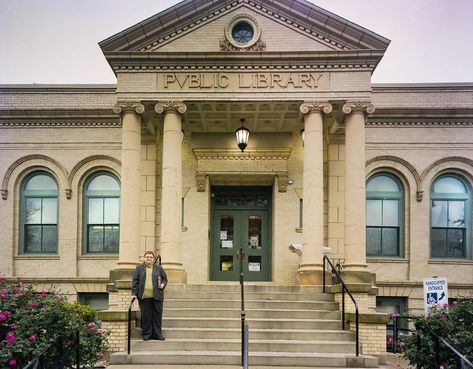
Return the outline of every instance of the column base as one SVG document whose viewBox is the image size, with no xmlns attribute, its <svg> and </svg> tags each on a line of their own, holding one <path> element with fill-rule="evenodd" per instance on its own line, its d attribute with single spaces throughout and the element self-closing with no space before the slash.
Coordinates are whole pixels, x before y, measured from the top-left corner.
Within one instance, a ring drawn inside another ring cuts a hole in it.
<svg viewBox="0 0 473 369">
<path fill-rule="evenodd" d="M 168 283 L 187 284 L 187 274 L 185 270 L 183 269 L 178 269 L 164 268 L 168 279 Z"/>
<path fill-rule="evenodd" d="M 309 286 L 317 285 L 319 286 L 323 284 L 323 271 L 321 270 L 315 270 L 303 271 L 299 270 L 297 273 L 296 279 L 296 283 L 299 285 L 311 285 Z"/>
</svg>

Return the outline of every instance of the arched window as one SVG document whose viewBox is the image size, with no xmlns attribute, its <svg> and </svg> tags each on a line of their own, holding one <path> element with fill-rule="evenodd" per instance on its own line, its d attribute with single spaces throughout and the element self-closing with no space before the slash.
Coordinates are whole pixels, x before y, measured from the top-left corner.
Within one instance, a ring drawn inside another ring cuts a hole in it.
<svg viewBox="0 0 473 369">
<path fill-rule="evenodd" d="M 58 186 L 55 180 L 49 173 L 42 171 L 36 171 L 27 176 L 21 186 L 20 215 L 20 254 L 39 253 L 57 253 L 58 247 L 58 228 L 57 224 L 58 216 Z"/>
<path fill-rule="evenodd" d="M 367 256 L 374 256 L 397 257 L 402 256 L 403 252 L 403 189 L 399 180 L 395 177 L 386 173 L 380 173 L 370 178 L 367 183 L 366 188 L 366 244 Z"/>
<path fill-rule="evenodd" d="M 120 186 L 118 180 L 113 176 L 104 172 L 92 175 L 85 183 L 84 200 L 84 227 L 83 231 L 84 247 L 84 253 L 90 254 L 105 253 L 118 253 L 119 247 L 119 224 L 120 202 Z"/>
<path fill-rule="evenodd" d="M 469 242 L 471 231 L 471 219 L 470 214 L 471 210 L 471 192 L 465 181 L 458 176 L 448 174 L 441 176 L 434 181 L 431 191 L 431 257 L 436 258 L 462 258 L 469 257 Z"/>
</svg>

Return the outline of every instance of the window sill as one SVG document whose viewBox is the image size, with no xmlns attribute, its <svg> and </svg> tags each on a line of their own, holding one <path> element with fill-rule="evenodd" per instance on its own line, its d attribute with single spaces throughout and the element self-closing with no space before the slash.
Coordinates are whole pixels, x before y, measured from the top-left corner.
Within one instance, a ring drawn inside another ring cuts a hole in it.
<svg viewBox="0 0 473 369">
<path fill-rule="evenodd" d="M 428 264 L 446 264 L 465 265 L 473 265 L 473 260 L 469 259 L 457 259 L 451 258 L 453 259 L 430 259 L 428 260 Z"/>
<path fill-rule="evenodd" d="M 82 255 L 78 256 L 78 260 L 116 260 L 120 257 L 119 256 L 118 254 L 104 254 L 90 255 L 86 254 L 88 255 Z"/>
<path fill-rule="evenodd" d="M 14 260 L 60 260 L 60 256 L 58 255 L 38 254 L 24 254 L 20 255 L 14 256 Z"/>
<path fill-rule="evenodd" d="M 408 259 L 397 257 L 399 258 L 389 257 L 385 257 L 379 256 L 381 257 L 367 257 L 367 262 L 369 262 L 376 263 L 374 262 L 381 263 L 408 263 L 409 260 Z"/>
</svg>

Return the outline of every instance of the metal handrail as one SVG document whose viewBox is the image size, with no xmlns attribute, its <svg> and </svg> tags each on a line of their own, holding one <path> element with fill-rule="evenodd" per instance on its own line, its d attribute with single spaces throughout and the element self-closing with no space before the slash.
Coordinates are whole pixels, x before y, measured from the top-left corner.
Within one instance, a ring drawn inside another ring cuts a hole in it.
<svg viewBox="0 0 473 369">
<path fill-rule="evenodd" d="M 416 324 L 416 330 L 422 331 L 423 330 L 432 335 L 435 339 L 435 352 L 436 368 L 441 368 L 440 357 L 440 343 L 442 343 L 456 355 L 458 359 L 459 363 L 458 368 L 464 368 L 463 363 L 468 364 L 470 368 L 473 368 L 473 364 L 466 356 L 461 353 L 445 339 L 434 332 L 434 331 L 427 327 Z M 420 342 L 417 343 L 420 344 Z"/>
<path fill-rule="evenodd" d="M 241 295 L 241 357 L 241 363 L 243 368 L 248 369 L 248 341 L 249 343 L 248 336 L 248 326 L 246 323 L 246 315 L 244 297 L 244 274 L 243 263 L 245 252 L 241 246 L 238 251 L 239 253 L 240 275 Z"/>
<path fill-rule="evenodd" d="M 56 369 L 62 369 L 66 368 L 67 350 L 64 350 L 64 348 L 61 342 L 54 343 L 49 346 L 40 352 L 29 362 L 21 369 L 51 369 L 43 367 L 44 363 L 43 360 L 46 353 L 50 350 L 56 345 L 59 345 L 60 349 L 61 355 L 58 362 L 54 364 Z M 79 329 L 76 332 L 76 355 L 75 359 L 76 369 L 80 369 L 80 360 L 79 347 L 80 343 L 79 338 Z"/>
<path fill-rule="evenodd" d="M 342 329 L 345 330 L 345 290 L 351 299 L 355 306 L 355 317 L 356 325 L 355 329 L 356 351 L 356 356 L 359 356 L 359 313 L 358 306 L 355 300 L 343 281 L 340 275 L 329 259 L 325 254 L 323 260 L 323 292 L 326 293 L 326 275 L 325 277 L 326 269 L 326 265 L 325 260 L 332 267 L 331 273 L 336 275 L 342 286 Z"/>
<path fill-rule="evenodd" d="M 133 304 L 137 297 L 133 296 L 128 306 L 127 329 L 127 352 L 128 356 L 130 354 L 131 346 L 131 311 Z"/>
</svg>

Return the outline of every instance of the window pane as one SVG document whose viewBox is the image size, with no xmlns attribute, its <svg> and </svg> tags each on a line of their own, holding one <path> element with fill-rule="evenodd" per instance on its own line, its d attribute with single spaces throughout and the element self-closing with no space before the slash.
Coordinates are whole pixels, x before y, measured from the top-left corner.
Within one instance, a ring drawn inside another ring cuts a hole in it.
<svg viewBox="0 0 473 369">
<path fill-rule="evenodd" d="M 367 211 L 366 217 L 366 221 L 368 226 L 381 226 L 382 224 L 382 201 L 380 200 L 367 200 L 367 206 L 366 213 Z"/>
<path fill-rule="evenodd" d="M 432 247 L 431 254 L 432 252 L 432 257 L 445 257 L 446 255 L 446 229 L 432 229 L 431 234 L 431 241 Z"/>
<path fill-rule="evenodd" d="M 448 229 L 447 256 L 450 257 L 465 257 L 465 244 L 464 229 Z"/>
<path fill-rule="evenodd" d="M 253 249 L 261 249 L 262 247 L 261 237 L 262 235 L 262 221 L 261 216 L 249 216 L 248 221 L 248 246 Z"/>
<path fill-rule="evenodd" d="M 41 226 L 39 225 L 26 225 L 25 228 L 25 252 L 30 253 L 35 253 L 41 252 Z"/>
<path fill-rule="evenodd" d="M 234 247 L 233 243 L 234 239 L 234 220 L 233 216 L 229 216 L 223 215 L 225 216 L 220 216 L 220 248 L 229 249 L 227 248 L 232 248 Z"/>
<path fill-rule="evenodd" d="M 88 191 L 93 191 L 97 190 L 104 191 L 119 191 L 120 189 L 119 185 L 116 179 L 113 177 L 109 175 L 98 175 L 91 180 L 88 185 L 87 188 Z"/>
<path fill-rule="evenodd" d="M 467 192 L 465 186 L 459 179 L 452 177 L 445 177 L 436 181 L 434 184 L 433 192 L 438 193 L 465 193 Z"/>
<path fill-rule="evenodd" d="M 88 200 L 89 204 L 88 219 L 88 224 L 103 224 L 103 198 L 89 198 Z"/>
<path fill-rule="evenodd" d="M 399 210 L 398 201 L 396 200 L 383 200 L 383 226 L 398 226 L 399 224 Z"/>
<path fill-rule="evenodd" d="M 103 252 L 103 226 L 89 226 L 88 229 L 88 252 Z"/>
<path fill-rule="evenodd" d="M 233 257 L 231 256 L 220 256 L 220 271 L 232 271 L 233 269 Z"/>
<path fill-rule="evenodd" d="M 367 254 L 370 255 L 380 255 L 381 253 L 381 228 L 377 228 L 369 227 L 367 230 L 366 240 L 367 242 Z"/>
<path fill-rule="evenodd" d="M 366 188 L 367 191 L 380 192 L 400 192 L 400 189 L 398 183 L 392 178 L 388 176 L 376 176 L 368 181 Z"/>
<path fill-rule="evenodd" d="M 432 227 L 447 227 L 447 201 L 432 201 L 431 213 L 431 217 Z"/>
<path fill-rule="evenodd" d="M 105 198 L 104 201 L 104 208 L 105 206 L 104 213 L 104 223 L 107 224 L 118 224 L 119 222 L 119 199 L 117 198 Z"/>
<path fill-rule="evenodd" d="M 57 226 L 55 225 L 51 225 L 49 226 L 43 226 L 43 243 L 42 248 L 43 252 L 56 252 L 57 250 Z"/>
<path fill-rule="evenodd" d="M 26 191 L 27 190 L 57 190 L 57 185 L 56 183 L 50 176 L 42 174 L 38 174 L 29 179 L 25 186 Z"/>
<path fill-rule="evenodd" d="M 465 226 L 465 211 L 464 213 L 465 202 L 463 201 L 449 201 L 448 203 L 449 207 L 448 218 L 448 227 L 457 228 L 461 228 Z"/>
<path fill-rule="evenodd" d="M 256 202 L 255 200 L 255 196 L 251 194 L 246 194 L 245 192 L 242 196 L 242 205 L 245 206 L 255 206 Z"/>
<path fill-rule="evenodd" d="M 26 204 L 25 223 L 30 224 L 41 224 L 41 198 L 26 198 Z"/>
<path fill-rule="evenodd" d="M 119 247 L 119 227 L 117 226 L 106 226 L 105 229 L 105 237 L 104 252 L 111 253 L 118 253 Z"/>
<path fill-rule="evenodd" d="M 399 232 L 398 228 L 383 228 L 382 233 L 382 254 L 386 256 L 399 256 L 398 247 L 399 242 L 398 237 Z"/>
<path fill-rule="evenodd" d="M 57 222 L 57 198 L 43 198 L 42 220 L 42 224 L 56 224 Z"/>
</svg>

